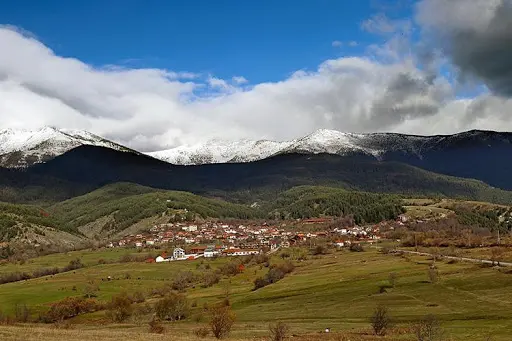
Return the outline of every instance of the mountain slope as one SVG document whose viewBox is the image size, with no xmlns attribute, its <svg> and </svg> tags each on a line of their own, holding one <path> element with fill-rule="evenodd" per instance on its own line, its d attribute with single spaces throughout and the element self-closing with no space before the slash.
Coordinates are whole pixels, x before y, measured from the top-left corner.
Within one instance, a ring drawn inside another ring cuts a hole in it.
<svg viewBox="0 0 512 341">
<path fill-rule="evenodd" d="M 43 162 L 53 158 L 81 145 L 92 145 L 106 147 L 122 151 L 131 151 L 127 148 L 85 131 L 73 130 L 60 130 L 50 127 L 45 127 L 39 130 L 20 130 L 8 129 L 0 130 L 0 166 L 12 168 L 24 167 Z"/>
<path fill-rule="evenodd" d="M 330 130 L 318 130 L 312 134 L 296 140 L 285 142 L 259 141 L 243 141 L 239 143 L 220 141 L 210 141 L 206 144 L 187 147 L 180 147 L 161 152 L 149 153 L 153 157 L 175 164 L 198 164 L 228 162 L 246 162 L 255 161 L 282 154 L 319 154 L 324 153 L 343 156 L 358 154 L 370 157 L 379 161 L 397 161 L 442 174 L 481 180 L 496 187 L 512 190 L 512 181 L 509 176 L 512 171 L 512 162 L 509 157 L 512 153 L 512 133 L 504 133 L 488 131 L 470 131 L 452 135 L 420 136 L 389 133 L 359 134 L 346 133 Z"/>
<path fill-rule="evenodd" d="M 46 163 L 29 168 L 29 174 L 60 179 L 86 186 L 98 187 L 115 182 L 130 182 L 157 188 L 187 191 L 198 193 L 223 196 L 232 199 L 237 198 L 245 202 L 254 201 L 256 193 L 264 198 L 276 195 L 283 190 L 300 185 L 320 185 L 341 187 L 372 192 L 395 193 L 418 195 L 456 197 L 502 203 L 512 203 L 512 192 L 495 189 L 479 181 L 442 175 L 423 170 L 403 163 L 378 161 L 373 157 L 356 153 L 343 156 L 324 154 L 311 155 L 295 154 L 285 154 L 250 163 L 212 164 L 197 166 L 174 166 L 147 156 L 119 152 L 111 149 L 91 146 L 81 146 Z"/>
<path fill-rule="evenodd" d="M 204 218 L 253 218 L 261 216 L 261 212 L 244 205 L 240 205 L 216 199 L 206 198 L 185 192 L 160 190 L 129 183 L 116 183 L 101 188 L 86 194 L 56 204 L 48 208 L 48 212 L 66 229 L 72 231 L 79 231 L 87 235 L 87 228 L 94 230 L 96 234 L 105 236 L 120 232 L 148 218 L 158 218 L 163 222 L 167 222 L 174 217 L 176 213 L 185 210 L 193 218 L 197 216 Z M 152 227 L 148 222 L 145 227 Z"/>
</svg>

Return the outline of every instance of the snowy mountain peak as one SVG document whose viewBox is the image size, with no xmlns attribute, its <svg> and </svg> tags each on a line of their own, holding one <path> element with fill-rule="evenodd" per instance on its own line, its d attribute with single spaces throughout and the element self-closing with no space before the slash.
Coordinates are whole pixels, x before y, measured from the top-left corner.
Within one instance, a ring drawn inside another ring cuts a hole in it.
<svg viewBox="0 0 512 341">
<path fill-rule="evenodd" d="M 122 146 L 85 131 L 75 130 L 60 130 L 54 127 L 47 126 L 37 130 L 15 129 L 10 128 L 0 130 L 0 166 L 16 168 L 29 166 L 36 163 L 41 163 L 53 158 L 81 145 L 92 145 L 106 147 L 118 150 L 128 151 L 128 149 Z"/>
</svg>

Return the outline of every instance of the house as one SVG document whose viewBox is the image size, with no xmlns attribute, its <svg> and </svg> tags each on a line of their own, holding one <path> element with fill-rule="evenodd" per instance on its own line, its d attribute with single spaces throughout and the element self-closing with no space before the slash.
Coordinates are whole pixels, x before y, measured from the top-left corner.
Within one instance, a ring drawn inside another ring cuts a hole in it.
<svg viewBox="0 0 512 341">
<path fill-rule="evenodd" d="M 156 256 L 155 262 L 158 263 L 164 262 L 168 262 L 170 260 L 167 258 L 162 257 L 164 256 L 158 256 L 157 258 Z"/>
<path fill-rule="evenodd" d="M 336 240 L 334 244 L 335 246 L 340 248 L 345 246 L 345 245 L 344 241 L 340 240 Z"/>
<path fill-rule="evenodd" d="M 177 260 L 185 259 L 185 250 L 184 250 L 181 248 L 175 248 L 173 252 L 173 258 Z"/>
<path fill-rule="evenodd" d="M 209 247 L 205 249 L 203 254 L 205 258 L 213 258 L 219 255 L 219 251 L 216 250 L 215 247 Z"/>
</svg>

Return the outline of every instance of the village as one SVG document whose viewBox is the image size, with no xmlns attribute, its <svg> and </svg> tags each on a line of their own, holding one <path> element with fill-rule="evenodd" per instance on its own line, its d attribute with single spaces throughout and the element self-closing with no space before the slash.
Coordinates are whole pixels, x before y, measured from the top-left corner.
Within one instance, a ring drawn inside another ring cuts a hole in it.
<svg viewBox="0 0 512 341">
<path fill-rule="evenodd" d="M 156 263 L 164 262 L 190 260 L 202 257 L 206 258 L 255 255 L 262 253 L 270 254 L 278 250 L 295 246 L 311 246 L 319 244 L 327 244 L 339 248 L 347 247 L 355 243 L 366 243 L 371 244 L 381 239 L 381 231 L 394 228 L 388 222 L 367 226 L 334 226 L 332 218 L 314 218 L 274 224 L 250 221 L 238 222 L 206 221 L 201 223 L 181 222 L 165 223 L 152 226 L 147 232 L 127 236 L 117 241 L 108 243 L 107 247 L 161 248 L 169 248 L 174 250 L 168 254 L 164 253 L 154 259 Z M 399 221 L 394 223 L 403 224 Z"/>
</svg>

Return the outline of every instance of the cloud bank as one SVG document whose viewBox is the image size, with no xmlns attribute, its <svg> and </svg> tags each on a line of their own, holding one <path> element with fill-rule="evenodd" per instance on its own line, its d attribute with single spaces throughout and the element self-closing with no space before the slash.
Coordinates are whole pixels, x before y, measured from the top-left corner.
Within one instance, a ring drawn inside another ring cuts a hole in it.
<svg viewBox="0 0 512 341">
<path fill-rule="evenodd" d="M 213 138 L 234 139 L 292 139 L 322 128 L 354 132 L 376 132 L 389 131 L 419 134 L 451 133 L 471 129 L 512 130 L 512 40 L 512 6 L 509 0 L 472 0 L 473 6 L 467 6 L 466 0 L 423 0 L 416 5 L 414 18 L 392 21 L 380 14 L 361 25 L 364 29 L 385 36 L 382 44 L 369 47 L 366 57 L 345 57 L 325 61 L 314 71 L 299 70 L 280 82 L 251 84 L 240 74 L 226 80 L 213 76 L 157 69 L 132 69 L 115 66 L 96 68 L 79 60 L 59 56 L 34 37 L 13 27 L 0 27 L 0 128 L 38 128 L 45 125 L 74 129 L 84 129 L 142 151 L 152 151 L 205 141 Z M 458 95 L 459 85 L 469 81 L 473 84 L 483 84 L 487 90 L 470 99 Z M 409 35 L 419 31 L 420 41 L 411 41 Z"/>
</svg>

